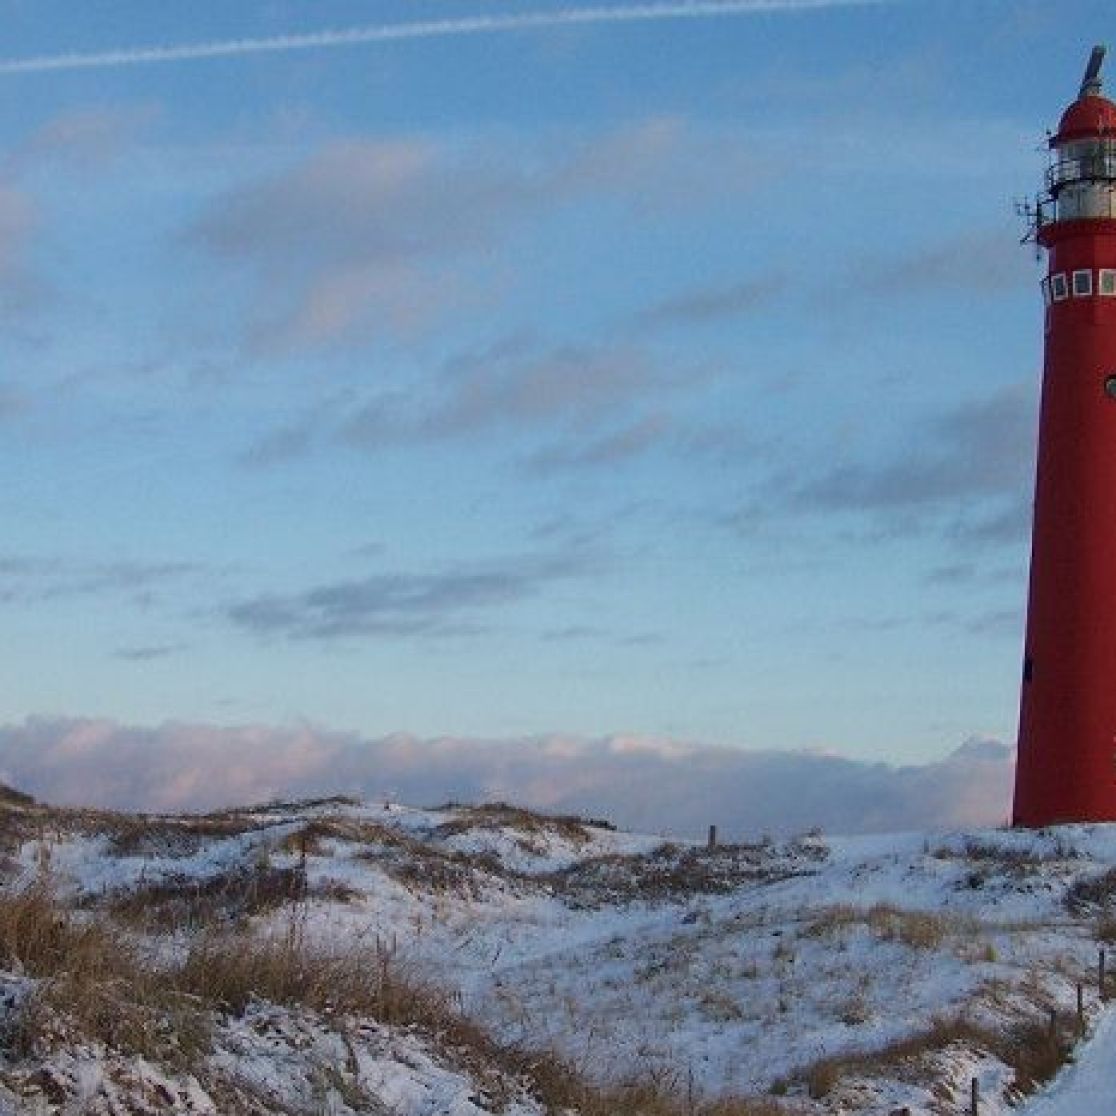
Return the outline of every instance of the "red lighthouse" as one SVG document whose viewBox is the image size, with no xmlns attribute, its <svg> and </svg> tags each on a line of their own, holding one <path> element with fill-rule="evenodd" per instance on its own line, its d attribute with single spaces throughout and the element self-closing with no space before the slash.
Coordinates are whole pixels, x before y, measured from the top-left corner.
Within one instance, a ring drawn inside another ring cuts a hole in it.
<svg viewBox="0 0 1116 1116">
<path fill-rule="evenodd" d="M 1051 160 L 1034 227 L 1038 243 L 1048 251 L 1048 271 L 1042 285 L 1045 305 L 1045 347 L 1029 597 L 1013 818 L 1015 825 L 1038 826 L 1063 822 L 1116 820 L 1116 104 L 1102 95 L 1101 71 L 1105 50 L 1094 48 L 1078 99 L 1066 110 L 1050 143 Z"/>
</svg>

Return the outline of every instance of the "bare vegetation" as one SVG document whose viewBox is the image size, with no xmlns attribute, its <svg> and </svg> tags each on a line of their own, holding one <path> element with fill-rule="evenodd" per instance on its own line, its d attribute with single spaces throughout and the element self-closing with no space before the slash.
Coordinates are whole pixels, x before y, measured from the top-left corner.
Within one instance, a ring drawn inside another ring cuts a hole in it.
<svg viewBox="0 0 1116 1116">
<path fill-rule="evenodd" d="M 233 837 L 262 828 L 259 823 L 242 815 L 227 814 L 176 819 L 156 818 L 115 813 L 96 816 L 92 821 L 94 827 L 108 836 L 107 852 L 114 856 L 165 857 L 172 858 L 192 856 L 213 840 Z"/>
<path fill-rule="evenodd" d="M 1076 1036 L 1069 1019 L 1056 1016 L 1052 1025 L 1027 1018 L 1005 1029 L 987 1027 L 961 1017 L 934 1021 L 926 1030 L 888 1044 L 879 1049 L 821 1059 L 800 1071 L 794 1078 L 805 1085 L 810 1096 L 819 1099 L 826 1097 L 845 1079 L 872 1075 L 886 1069 L 897 1070 L 902 1077 L 931 1083 L 934 1079 L 930 1060 L 951 1048 L 960 1047 L 991 1053 L 1014 1072 L 1014 1090 L 1018 1096 L 1028 1094 L 1055 1075 L 1070 1056 Z"/>
<path fill-rule="evenodd" d="M 1116 867 L 1094 876 L 1076 880 L 1069 886 L 1065 899 L 1065 904 L 1070 913 L 1076 915 L 1085 915 L 1113 909 L 1116 898 Z"/>
<path fill-rule="evenodd" d="M 618 902 L 680 900 L 701 895 L 726 894 L 743 885 L 775 883 L 803 873 L 801 861 L 783 857 L 769 845 L 720 845 L 710 849 L 664 844 L 648 855 L 599 857 L 579 862 L 570 868 L 552 875 L 549 880 L 569 901 L 589 906 Z"/>
<path fill-rule="evenodd" d="M 948 937 L 971 936 L 976 928 L 972 919 L 926 911 L 906 910 L 887 904 L 876 904 L 868 908 L 859 908 L 843 905 L 827 908 L 813 916 L 802 932 L 809 937 L 832 936 L 853 927 L 864 927 L 879 940 L 898 942 L 912 949 L 939 950 Z"/>
<path fill-rule="evenodd" d="M 447 836 L 479 828 L 495 829 L 510 828 L 526 833 L 553 833 L 573 841 L 588 841 L 590 828 L 613 831 L 616 827 L 607 820 L 586 818 L 575 815 L 549 815 L 500 802 L 479 805 L 465 806 L 453 804 L 446 808 L 456 810 L 459 816 L 439 826 L 438 835 Z"/>
<path fill-rule="evenodd" d="M 150 931 L 168 932 L 178 929 L 194 930 L 233 923 L 310 899 L 348 902 L 357 896 L 353 890 L 338 882 L 326 880 L 310 884 L 302 866 L 276 867 L 262 861 L 201 878 L 184 875 L 173 875 L 110 895 L 101 901 L 116 917 L 133 926 Z"/>
<path fill-rule="evenodd" d="M 959 849 L 946 845 L 934 849 L 931 855 L 938 859 L 962 859 L 975 862 L 984 862 L 995 866 L 998 870 L 1018 874 L 1029 872 L 1054 862 L 1077 859 L 1081 854 L 1074 846 L 1060 837 L 1056 837 L 1048 849 L 1033 845 L 1015 847 L 976 837 L 965 837 Z"/>
</svg>

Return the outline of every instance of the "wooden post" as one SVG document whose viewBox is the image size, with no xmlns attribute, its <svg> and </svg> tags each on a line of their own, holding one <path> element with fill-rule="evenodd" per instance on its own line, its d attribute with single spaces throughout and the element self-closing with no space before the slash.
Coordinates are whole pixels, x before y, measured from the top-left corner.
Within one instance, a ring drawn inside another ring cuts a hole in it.
<svg viewBox="0 0 1116 1116">
<path fill-rule="evenodd" d="M 1049 1029 L 1051 1036 L 1055 1036 L 1058 1028 L 1057 1009 L 1052 1006 L 1049 1010 Z"/>
<path fill-rule="evenodd" d="M 1085 1031 L 1084 996 L 1083 985 L 1079 982 L 1076 986 L 1077 1020 L 1077 1026 L 1079 1035 L 1083 1035 Z"/>
<path fill-rule="evenodd" d="M 708 849 L 714 849 L 717 845 L 717 825 L 710 825 L 708 835 Z"/>
<path fill-rule="evenodd" d="M 1098 989 L 1100 998 L 1102 1002 L 1107 999 L 1106 988 L 1106 953 L 1104 948 L 1099 949 L 1098 968 Z"/>
<path fill-rule="evenodd" d="M 979 1083 L 978 1079 L 974 1077 L 971 1081 L 971 1093 L 970 1116 L 979 1116 Z"/>
</svg>

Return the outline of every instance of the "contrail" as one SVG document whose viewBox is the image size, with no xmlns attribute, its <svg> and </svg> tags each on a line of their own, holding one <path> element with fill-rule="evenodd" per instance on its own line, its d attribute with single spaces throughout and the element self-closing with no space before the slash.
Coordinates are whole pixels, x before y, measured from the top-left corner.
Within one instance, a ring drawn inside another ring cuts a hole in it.
<svg viewBox="0 0 1116 1116">
<path fill-rule="evenodd" d="M 866 6 L 894 2 L 890 0 L 664 0 L 655 2 L 610 6 L 576 7 L 549 12 L 513 13 L 364 26 L 279 36 L 212 41 L 189 44 L 133 47 L 86 53 L 76 52 L 0 60 L 0 75 L 159 64 L 193 60 L 437 38 L 504 33 L 565 26 L 708 18 Z"/>
</svg>

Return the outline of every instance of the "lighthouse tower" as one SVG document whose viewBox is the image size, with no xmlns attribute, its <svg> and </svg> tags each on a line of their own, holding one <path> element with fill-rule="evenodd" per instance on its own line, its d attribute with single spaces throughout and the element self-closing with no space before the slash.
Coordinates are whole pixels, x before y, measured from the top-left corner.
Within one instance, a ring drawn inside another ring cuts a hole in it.
<svg viewBox="0 0 1116 1116">
<path fill-rule="evenodd" d="M 1066 110 L 1050 143 L 1051 162 L 1035 214 L 1034 233 L 1047 254 L 1048 270 L 1042 284 L 1045 306 L 1045 347 L 1030 581 L 1013 817 L 1015 825 L 1039 826 L 1064 822 L 1116 820 L 1116 104 L 1102 95 L 1101 71 L 1105 49 L 1094 48 L 1078 98 Z"/>
</svg>

